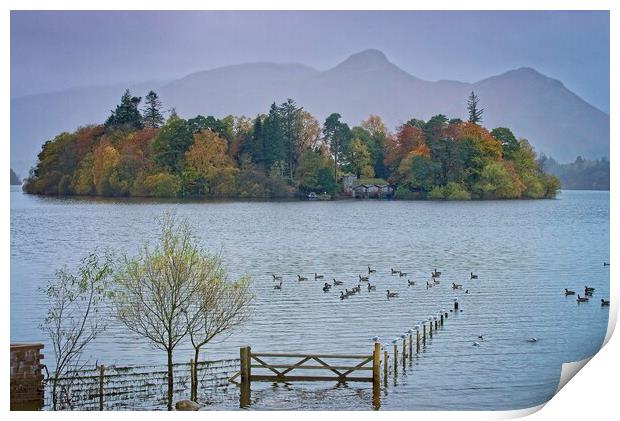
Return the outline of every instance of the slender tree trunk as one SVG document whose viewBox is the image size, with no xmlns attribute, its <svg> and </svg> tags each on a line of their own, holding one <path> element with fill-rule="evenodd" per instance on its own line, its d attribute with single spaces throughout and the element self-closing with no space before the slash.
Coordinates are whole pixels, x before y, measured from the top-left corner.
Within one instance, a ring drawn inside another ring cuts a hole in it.
<svg viewBox="0 0 620 421">
<path fill-rule="evenodd" d="M 337 172 L 338 158 L 338 154 L 337 149 L 334 155 L 334 173 L 335 181 L 337 184 Z"/>
<path fill-rule="evenodd" d="M 52 396 L 53 410 L 56 411 L 57 409 L 57 381 L 55 377 L 52 381 L 52 392 L 51 390 Z"/>
<path fill-rule="evenodd" d="M 174 384 L 173 375 L 173 360 L 172 349 L 168 349 L 167 352 L 168 380 L 167 402 L 167 408 L 170 412 L 172 409 L 172 405 L 174 389 L 173 382 Z"/>
<path fill-rule="evenodd" d="M 191 400 L 196 401 L 197 401 L 197 365 L 199 361 L 199 357 L 200 347 L 196 347 L 195 349 L 194 362 L 193 370 L 191 374 Z"/>
</svg>

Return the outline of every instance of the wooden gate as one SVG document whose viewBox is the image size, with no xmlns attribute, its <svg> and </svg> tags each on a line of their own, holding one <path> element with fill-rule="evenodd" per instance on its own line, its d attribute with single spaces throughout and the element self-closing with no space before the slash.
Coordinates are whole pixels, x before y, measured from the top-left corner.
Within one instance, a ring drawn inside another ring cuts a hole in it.
<svg viewBox="0 0 620 421">
<path fill-rule="evenodd" d="M 240 371 L 230 378 L 229 381 L 241 386 L 241 393 L 240 402 L 242 407 L 249 405 L 250 401 L 251 382 L 256 381 L 281 382 L 306 381 L 366 382 L 373 382 L 373 395 L 379 393 L 380 385 L 381 347 L 380 343 L 375 343 L 373 353 L 364 355 L 318 354 L 272 353 L 253 353 L 249 346 L 240 348 Z M 291 374 L 295 371 L 299 372 L 306 370 L 316 371 L 317 375 Z M 332 360 L 343 361 L 356 361 L 352 363 L 333 364 Z M 295 359 L 295 362 L 281 361 Z M 240 382 L 235 379 L 240 378 Z"/>
</svg>

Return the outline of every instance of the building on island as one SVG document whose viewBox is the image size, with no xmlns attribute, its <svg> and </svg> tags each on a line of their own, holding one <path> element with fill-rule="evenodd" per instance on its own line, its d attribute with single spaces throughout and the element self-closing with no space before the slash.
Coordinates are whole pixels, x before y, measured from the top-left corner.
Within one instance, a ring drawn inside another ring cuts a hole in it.
<svg viewBox="0 0 620 421">
<path fill-rule="evenodd" d="M 385 180 L 379 179 L 359 179 L 356 175 L 348 173 L 343 176 L 343 191 L 345 195 L 349 195 L 355 198 L 362 198 L 366 199 L 371 198 L 385 199 L 393 197 L 395 189 L 393 185 L 388 184 Z"/>
<path fill-rule="evenodd" d="M 353 188 L 357 185 L 358 179 L 356 175 L 351 173 L 348 173 L 343 176 L 342 181 L 343 179 L 343 192 L 347 195 L 351 195 L 353 191 Z"/>
</svg>

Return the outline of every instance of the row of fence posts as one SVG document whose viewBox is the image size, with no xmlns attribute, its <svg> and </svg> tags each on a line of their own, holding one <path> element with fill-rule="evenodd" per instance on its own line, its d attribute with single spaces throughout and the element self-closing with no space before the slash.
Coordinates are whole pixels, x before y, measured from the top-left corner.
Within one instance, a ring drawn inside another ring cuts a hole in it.
<svg viewBox="0 0 620 421">
<path fill-rule="evenodd" d="M 102 364 L 98 366 L 99 374 L 99 411 L 104 411 L 104 400 L 105 394 L 104 383 L 106 366 Z M 197 398 L 197 385 L 198 381 L 197 370 L 197 365 L 195 364 L 193 359 L 190 359 L 190 368 L 191 390 L 190 392 L 191 398 L 194 402 Z"/>
<path fill-rule="evenodd" d="M 405 370 L 407 359 L 413 363 L 414 354 L 413 350 L 414 334 L 415 332 L 415 354 L 419 354 L 421 348 L 426 346 L 427 337 L 431 340 L 435 332 L 435 335 L 439 328 L 443 326 L 449 314 L 448 310 L 442 309 L 437 315 L 433 315 L 416 325 L 415 330 L 410 328 L 406 334 L 401 335 L 402 343 L 402 363 Z M 389 367 L 389 352 L 386 345 L 383 352 L 383 372 L 384 386 L 387 387 L 390 372 Z M 392 341 L 393 347 L 393 375 L 395 380 L 398 374 L 399 360 L 398 338 Z M 459 309 L 458 299 L 454 298 L 454 313 L 456 314 Z M 375 343 L 375 353 L 381 351 L 381 343 L 377 340 Z M 407 335 L 408 337 L 408 353 L 407 350 Z M 375 373 L 373 370 L 373 378 L 376 378 Z"/>
</svg>

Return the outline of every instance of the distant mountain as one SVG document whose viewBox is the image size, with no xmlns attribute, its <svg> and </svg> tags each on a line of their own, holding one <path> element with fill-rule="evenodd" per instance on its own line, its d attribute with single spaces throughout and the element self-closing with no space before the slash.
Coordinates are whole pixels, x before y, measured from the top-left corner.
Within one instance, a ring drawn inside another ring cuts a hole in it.
<svg viewBox="0 0 620 421">
<path fill-rule="evenodd" d="M 156 89 L 167 107 L 175 107 L 180 116 L 192 117 L 198 114 L 222 117 L 229 114 L 251 116 L 267 111 L 270 104 L 292 98 L 321 121 L 332 112 L 339 112 L 349 124 L 356 125 L 370 114 L 379 114 L 392 129 L 413 117 L 427 119 L 436 114 L 466 118 L 466 97 L 473 90 L 477 93 L 484 108 L 483 125 L 489 128 L 503 126 L 511 128 L 518 137 L 527 137 L 539 152 L 552 156 L 560 162 L 569 162 L 579 155 L 588 158 L 609 157 L 609 115 L 589 104 L 570 91 L 559 81 L 548 77 L 530 68 L 521 68 L 471 84 L 455 81 L 426 81 L 415 77 L 392 63 L 379 50 L 366 50 L 350 57 L 331 69 L 321 71 L 299 64 L 254 63 L 229 66 L 194 73 L 168 83 L 130 86 L 135 95 L 143 95 L 150 89 Z M 103 122 L 122 94 L 124 87 L 78 89 L 48 94 L 18 98 L 11 101 L 11 165 L 25 174 L 34 163 L 41 144 L 63 130 L 73 130 L 81 124 Z"/>
<path fill-rule="evenodd" d="M 10 169 L 10 185 L 21 185 L 22 183 L 22 182 L 18 176 L 11 167 Z"/>
</svg>

